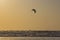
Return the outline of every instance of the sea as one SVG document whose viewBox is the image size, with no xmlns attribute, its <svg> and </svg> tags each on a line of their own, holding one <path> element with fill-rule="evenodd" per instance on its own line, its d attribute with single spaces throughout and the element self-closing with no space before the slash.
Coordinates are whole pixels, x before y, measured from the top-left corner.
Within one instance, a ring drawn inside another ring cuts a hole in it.
<svg viewBox="0 0 60 40">
<path fill-rule="evenodd" d="M 60 37 L 0 37 L 0 40 L 60 40 Z"/>
</svg>

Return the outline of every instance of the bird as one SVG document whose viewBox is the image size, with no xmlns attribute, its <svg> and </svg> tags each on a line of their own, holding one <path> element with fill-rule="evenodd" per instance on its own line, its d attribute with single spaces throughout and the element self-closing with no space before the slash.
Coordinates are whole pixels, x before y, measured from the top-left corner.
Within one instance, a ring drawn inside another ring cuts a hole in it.
<svg viewBox="0 0 60 40">
<path fill-rule="evenodd" d="M 36 9 L 32 9 L 32 12 L 35 13 L 36 13 Z"/>
</svg>

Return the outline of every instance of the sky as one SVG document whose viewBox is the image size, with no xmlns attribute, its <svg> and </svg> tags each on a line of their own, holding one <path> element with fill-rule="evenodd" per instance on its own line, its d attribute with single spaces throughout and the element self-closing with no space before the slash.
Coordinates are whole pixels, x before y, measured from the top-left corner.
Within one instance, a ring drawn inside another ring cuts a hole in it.
<svg viewBox="0 0 60 40">
<path fill-rule="evenodd" d="M 0 0 L 0 30 L 60 30 L 60 0 Z M 33 14 L 32 10 L 33 8 L 36 9 L 37 13 L 35 14 Z"/>
</svg>

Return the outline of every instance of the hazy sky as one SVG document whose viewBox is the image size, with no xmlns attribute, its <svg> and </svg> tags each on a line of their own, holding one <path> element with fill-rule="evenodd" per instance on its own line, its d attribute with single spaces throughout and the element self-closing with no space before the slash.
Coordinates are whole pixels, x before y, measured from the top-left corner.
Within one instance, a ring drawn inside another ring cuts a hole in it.
<svg viewBox="0 0 60 40">
<path fill-rule="evenodd" d="M 60 30 L 60 0 L 0 0 L 0 29 L 3 30 Z M 37 13 L 35 14 L 32 13 L 32 9 L 35 8 L 37 11 Z"/>
</svg>

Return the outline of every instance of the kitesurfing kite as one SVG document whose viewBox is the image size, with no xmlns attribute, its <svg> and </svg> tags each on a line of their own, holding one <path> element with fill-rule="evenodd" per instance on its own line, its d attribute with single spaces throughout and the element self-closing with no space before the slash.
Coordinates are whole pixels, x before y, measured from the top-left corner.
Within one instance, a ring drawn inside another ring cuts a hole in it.
<svg viewBox="0 0 60 40">
<path fill-rule="evenodd" d="M 32 12 L 35 13 L 36 13 L 36 9 L 32 9 Z"/>
</svg>

